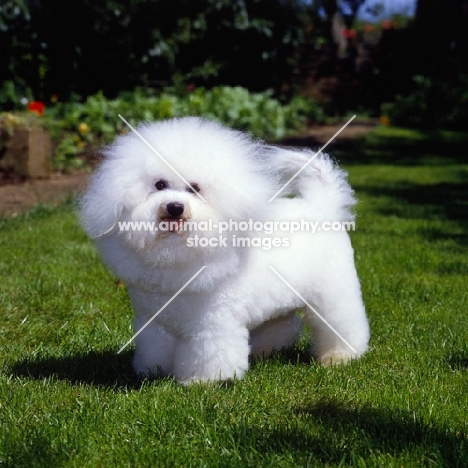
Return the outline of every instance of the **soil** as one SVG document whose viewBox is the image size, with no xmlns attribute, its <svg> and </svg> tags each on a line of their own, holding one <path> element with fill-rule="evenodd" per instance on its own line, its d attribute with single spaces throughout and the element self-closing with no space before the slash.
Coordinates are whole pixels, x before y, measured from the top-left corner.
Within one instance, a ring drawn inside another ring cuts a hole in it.
<svg viewBox="0 0 468 468">
<path fill-rule="evenodd" d="M 39 204 L 58 204 L 80 193 L 86 186 L 90 173 L 81 173 L 67 174 L 55 173 L 49 179 L 37 180 L 22 180 L 10 174 L 0 174 L 0 217 L 14 217 L 23 211 L 30 209 Z M 342 123 L 334 125 L 315 126 L 310 127 L 307 131 L 298 137 L 287 138 L 281 143 L 288 146 L 318 148 L 328 142 L 331 137 L 342 128 Z M 353 122 L 334 139 L 331 145 L 338 144 L 342 145 L 351 140 L 362 137 L 376 126 L 375 122 L 358 121 L 360 122 Z"/>
<path fill-rule="evenodd" d="M 79 174 L 53 174 L 49 179 L 20 181 L 9 179 L 9 183 L 4 184 L 3 180 L 0 189 L 0 217 L 16 216 L 21 212 L 30 209 L 39 204 L 58 204 L 66 200 L 70 197 L 75 197 L 86 185 L 89 174 L 83 173 Z"/>
</svg>

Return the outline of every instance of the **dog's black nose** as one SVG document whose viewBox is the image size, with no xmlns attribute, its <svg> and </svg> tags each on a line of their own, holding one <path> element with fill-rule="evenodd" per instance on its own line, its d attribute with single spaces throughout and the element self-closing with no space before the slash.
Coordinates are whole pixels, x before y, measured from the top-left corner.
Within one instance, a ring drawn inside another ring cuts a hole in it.
<svg viewBox="0 0 468 468">
<path fill-rule="evenodd" d="M 181 203 L 175 202 L 171 202 L 166 205 L 166 207 L 167 211 L 170 216 L 175 217 L 179 217 L 184 211 L 184 205 Z"/>
</svg>

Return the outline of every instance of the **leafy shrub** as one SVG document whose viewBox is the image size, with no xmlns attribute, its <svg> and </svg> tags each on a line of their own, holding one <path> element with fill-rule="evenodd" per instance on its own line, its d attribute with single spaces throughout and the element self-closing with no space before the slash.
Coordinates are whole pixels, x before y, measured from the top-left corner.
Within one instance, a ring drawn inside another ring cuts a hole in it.
<svg viewBox="0 0 468 468">
<path fill-rule="evenodd" d="M 298 46 L 306 41 L 308 26 L 315 21 L 319 22 L 318 7 L 301 1 L 268 0 L 264 1 L 218 0 L 189 1 L 185 0 L 133 0 L 130 4 L 123 0 L 106 0 L 95 2 L 84 0 L 65 1 L 3 0 L 0 4 L 0 48 L 3 60 L 0 69 L 0 83 L 7 80 L 26 83 L 33 91 L 36 98 L 45 101 L 55 94 L 66 100 L 75 92 L 86 97 L 101 89 L 108 95 L 116 96 L 119 90 L 174 82 L 182 77 L 203 86 L 242 84 L 256 90 L 270 88 L 281 89 L 284 84 L 290 82 L 301 58 Z M 4 101 L 10 110 L 15 97 L 8 93 Z"/>
<path fill-rule="evenodd" d="M 33 96 L 32 91 L 28 88 L 12 81 L 13 80 L 5 80 L 0 86 L 0 108 L 7 110 L 15 110 L 19 109 L 24 108 L 23 100 L 28 101 L 33 101 Z"/>
<path fill-rule="evenodd" d="M 119 133 L 124 133 L 129 130 L 118 116 L 119 113 L 128 121 L 133 124 L 143 121 L 156 120 L 193 115 L 206 117 L 223 123 L 231 127 L 246 131 L 257 137 L 278 140 L 286 135 L 305 127 L 307 120 L 324 121 L 323 110 L 316 104 L 304 98 L 296 97 L 286 105 L 272 97 L 272 92 L 252 93 L 242 87 L 216 87 L 210 90 L 198 88 L 179 97 L 169 90 L 157 95 L 145 92 L 140 89 L 123 93 L 116 99 L 106 99 L 101 93 L 88 97 L 85 102 L 58 103 L 54 106 L 46 109 L 44 124 L 51 130 L 53 138 L 58 142 L 54 158 L 54 165 L 59 169 L 78 166 L 82 160 L 79 156 L 87 149 L 99 146 L 110 141 Z"/>
<path fill-rule="evenodd" d="M 457 130 L 466 129 L 468 125 L 468 75 L 461 73 L 451 82 L 417 75 L 414 79 L 415 89 L 411 94 L 404 96 L 398 96 L 394 103 L 382 104 L 382 114 L 390 119 L 391 123 L 396 125 L 420 128 L 428 128 L 432 127 Z"/>
</svg>

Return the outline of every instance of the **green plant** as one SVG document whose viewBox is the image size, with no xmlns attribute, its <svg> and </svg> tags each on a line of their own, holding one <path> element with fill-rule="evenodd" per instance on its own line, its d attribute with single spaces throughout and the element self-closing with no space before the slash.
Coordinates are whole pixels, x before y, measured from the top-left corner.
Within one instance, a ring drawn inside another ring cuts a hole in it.
<svg viewBox="0 0 468 468">
<path fill-rule="evenodd" d="M 25 106 L 24 101 L 33 101 L 33 96 L 32 91 L 27 87 L 23 85 L 18 84 L 19 79 L 15 81 L 9 80 L 5 80 L 0 87 L 0 109 L 7 110 L 24 110 Z"/>
<path fill-rule="evenodd" d="M 425 128 L 465 129 L 468 124 L 468 73 L 460 73 L 452 79 L 438 79 L 425 76 L 414 76 L 415 90 L 406 96 L 398 96 L 394 102 L 382 104 L 381 113 L 390 119 L 394 125 Z"/>
<path fill-rule="evenodd" d="M 219 121 L 229 126 L 249 132 L 254 136 L 276 140 L 283 138 L 288 133 L 292 133 L 305 127 L 307 120 L 323 121 L 324 117 L 323 110 L 316 104 L 304 98 L 296 97 L 289 103 L 283 104 L 273 97 L 272 92 L 252 93 L 242 87 L 216 87 L 209 90 L 202 88 L 196 88 L 178 95 L 170 89 L 157 94 L 138 89 L 133 92 L 123 92 L 115 99 L 106 99 L 102 93 L 88 97 L 85 102 L 59 103 L 46 109 L 44 123 L 50 130 L 58 145 L 56 149 L 54 162 L 56 167 L 63 168 L 80 164 L 80 155 L 88 150 L 109 142 L 118 134 L 129 130 L 117 115 L 120 114 L 133 125 L 143 121 L 151 121 L 191 115 L 201 116 Z"/>
<path fill-rule="evenodd" d="M 133 89 L 137 86 L 148 86 L 152 83 L 174 83 L 175 79 L 207 86 L 238 83 L 253 89 L 278 88 L 289 80 L 299 60 L 298 45 L 304 43 L 307 26 L 312 22 L 312 12 L 319 10 L 304 2 L 275 0 L 257 1 L 231 0 L 206 0 L 190 3 L 185 0 L 158 1 L 132 0 L 131 7 L 124 0 L 104 0 L 98 3 L 76 0 L 71 5 L 60 2 L 44 3 L 31 0 L 3 0 L 0 6 L 0 48 L 4 65 L 0 69 L 0 82 L 22 80 L 33 89 L 35 98 L 47 103 L 52 95 L 57 94 L 66 101 L 74 90 L 82 96 L 94 94 L 101 89 L 108 95 L 116 95 L 120 89 Z M 320 16 L 316 13 L 313 21 L 318 22 Z"/>
</svg>

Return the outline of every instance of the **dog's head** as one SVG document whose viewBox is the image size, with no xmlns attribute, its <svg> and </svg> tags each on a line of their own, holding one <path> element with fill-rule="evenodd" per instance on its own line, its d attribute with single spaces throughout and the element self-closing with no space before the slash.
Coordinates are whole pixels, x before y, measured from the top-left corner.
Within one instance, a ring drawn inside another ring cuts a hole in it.
<svg viewBox="0 0 468 468">
<path fill-rule="evenodd" d="M 203 223 L 215 226 L 222 221 L 240 221 L 264 218 L 267 207 L 267 201 L 274 192 L 274 186 L 264 174 L 257 154 L 261 151 L 261 144 L 242 133 L 228 129 L 218 124 L 197 118 L 184 118 L 137 126 L 138 134 L 133 132 L 119 138 L 104 151 L 104 160 L 92 178 L 89 187 L 80 199 L 80 214 L 83 225 L 89 236 L 95 239 L 118 238 L 132 251 L 143 257 L 156 261 L 180 262 L 194 254 L 188 252 L 187 238 L 194 235 L 194 229 Z M 218 230 L 196 232 L 203 237 L 218 236 Z M 151 229 L 152 223 L 156 229 Z"/>
</svg>

